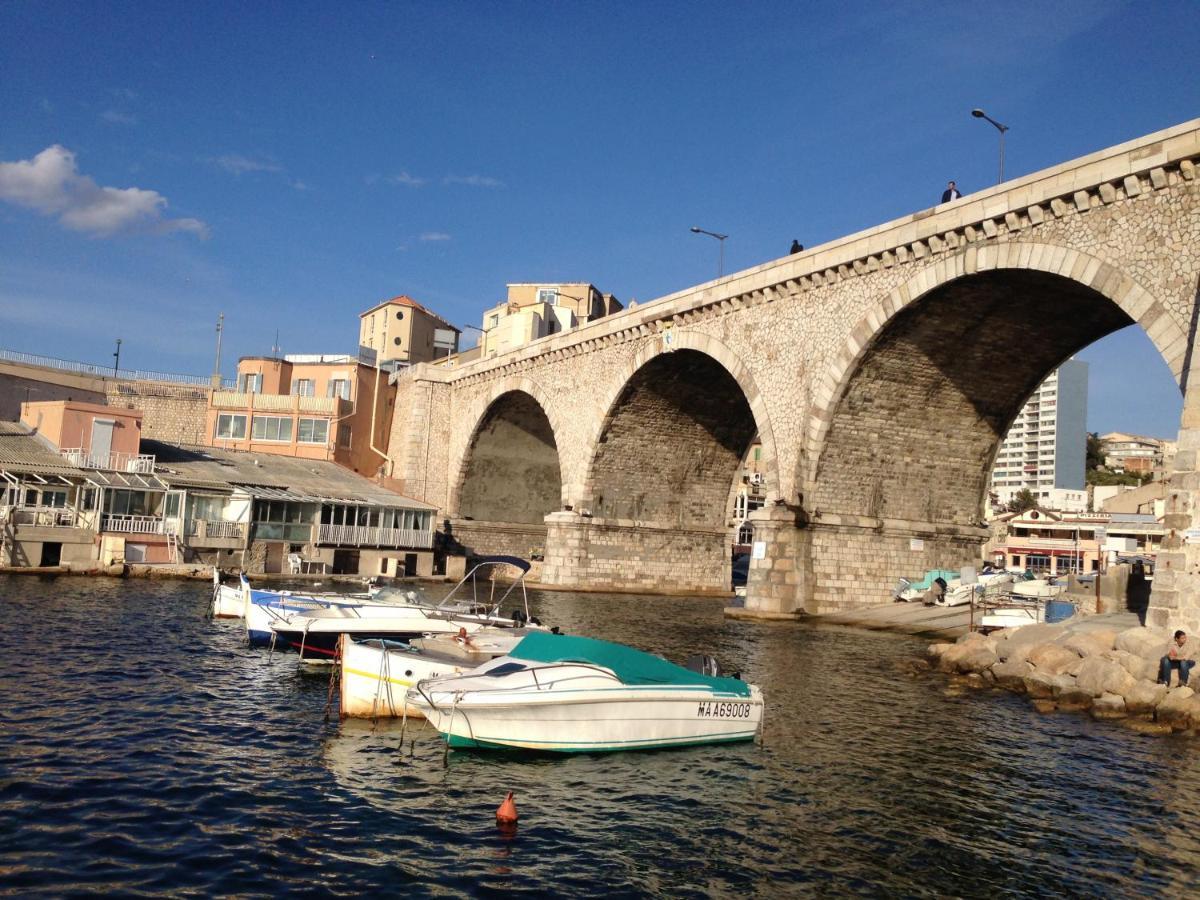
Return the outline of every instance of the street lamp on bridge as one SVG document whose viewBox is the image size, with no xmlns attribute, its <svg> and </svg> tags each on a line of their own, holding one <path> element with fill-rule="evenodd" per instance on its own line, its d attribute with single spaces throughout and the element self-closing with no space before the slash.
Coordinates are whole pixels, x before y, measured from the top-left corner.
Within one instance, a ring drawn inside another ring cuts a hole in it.
<svg viewBox="0 0 1200 900">
<path fill-rule="evenodd" d="M 983 119 L 992 124 L 999 131 L 999 175 L 998 184 L 1004 181 L 1005 140 L 1004 136 L 1009 127 L 998 122 L 990 117 L 981 108 L 976 108 L 972 110 L 972 116 Z"/>
<path fill-rule="evenodd" d="M 710 231 L 694 226 L 690 228 L 691 233 L 704 234 L 713 237 L 719 241 L 720 247 L 718 273 L 718 278 L 722 277 L 723 273 L 724 253 L 724 242 L 729 235 Z"/>
</svg>

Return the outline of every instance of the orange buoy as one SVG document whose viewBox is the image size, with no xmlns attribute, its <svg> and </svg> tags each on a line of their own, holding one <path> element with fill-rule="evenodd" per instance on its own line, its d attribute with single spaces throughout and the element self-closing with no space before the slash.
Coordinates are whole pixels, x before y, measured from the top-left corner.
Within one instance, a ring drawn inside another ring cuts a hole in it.
<svg viewBox="0 0 1200 900">
<path fill-rule="evenodd" d="M 496 812 L 496 817 L 498 824 L 505 825 L 515 824 L 518 820 L 518 816 L 516 806 L 514 800 L 514 794 L 510 791 Z"/>
</svg>

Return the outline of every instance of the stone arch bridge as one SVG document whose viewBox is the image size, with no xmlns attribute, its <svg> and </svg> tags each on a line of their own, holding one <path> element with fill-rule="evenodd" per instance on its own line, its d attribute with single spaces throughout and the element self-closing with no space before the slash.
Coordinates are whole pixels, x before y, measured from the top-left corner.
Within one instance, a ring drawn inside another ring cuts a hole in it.
<svg viewBox="0 0 1200 900">
<path fill-rule="evenodd" d="M 1200 548 L 1184 543 L 1184 531 L 1200 523 L 1200 391 L 1189 391 L 1200 365 L 1195 352 L 1200 262 L 1199 119 L 797 254 L 674 294 L 510 352 L 454 368 L 416 367 L 400 378 L 390 470 L 410 494 L 442 507 L 463 542 L 480 551 L 545 549 L 543 580 L 560 585 L 623 589 L 718 590 L 728 585 L 731 496 L 740 461 L 755 434 L 760 437 L 768 503 L 753 515 L 756 540 L 766 541 L 767 555 L 751 564 L 747 608 L 764 616 L 828 611 L 884 601 L 899 575 L 976 561 L 987 534 L 981 518 L 989 474 L 999 443 L 1029 394 L 1053 368 L 1095 339 L 1137 322 L 1153 342 L 1186 396 L 1176 468 L 1169 494 L 1171 535 L 1156 572 L 1152 616 L 1200 629 Z"/>
</svg>

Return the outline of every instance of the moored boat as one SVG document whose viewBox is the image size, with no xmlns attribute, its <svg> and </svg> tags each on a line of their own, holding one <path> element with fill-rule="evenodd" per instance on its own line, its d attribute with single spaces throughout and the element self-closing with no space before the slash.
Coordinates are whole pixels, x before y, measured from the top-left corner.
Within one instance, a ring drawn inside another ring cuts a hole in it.
<svg viewBox="0 0 1200 900">
<path fill-rule="evenodd" d="M 406 709 L 405 696 L 409 688 L 424 679 L 461 673 L 509 651 L 529 633 L 528 629 L 503 629 L 487 628 L 469 635 L 443 634 L 414 639 L 407 643 L 381 639 L 356 640 L 347 634 L 342 636 L 339 651 L 340 712 L 342 717 L 384 718 L 405 715 L 420 717 L 420 711 L 410 705 Z"/>
<path fill-rule="evenodd" d="M 528 635 L 507 654 L 463 674 L 423 680 L 408 692 L 407 702 L 421 712 L 454 748 L 517 749 L 562 752 L 591 752 L 660 748 L 753 740 L 762 722 L 763 700 L 760 688 L 740 680 L 685 668 L 627 646 L 598 640 L 540 632 Z"/>
<path fill-rule="evenodd" d="M 486 627 L 506 628 L 541 627 L 530 615 L 523 579 L 530 567 L 528 562 L 516 557 L 495 556 L 481 558 L 436 607 L 419 605 L 383 605 L 367 604 L 283 613 L 269 609 L 274 645 L 300 653 L 302 662 L 320 665 L 336 662 L 339 637 L 344 634 L 360 640 L 370 639 L 406 642 L 426 635 L 467 633 L 472 634 Z M 521 574 L 497 596 L 497 569 L 514 568 Z M 501 613 L 502 607 L 519 588 L 522 604 L 506 616 Z M 480 581 L 488 582 L 485 594 L 480 592 Z"/>
</svg>

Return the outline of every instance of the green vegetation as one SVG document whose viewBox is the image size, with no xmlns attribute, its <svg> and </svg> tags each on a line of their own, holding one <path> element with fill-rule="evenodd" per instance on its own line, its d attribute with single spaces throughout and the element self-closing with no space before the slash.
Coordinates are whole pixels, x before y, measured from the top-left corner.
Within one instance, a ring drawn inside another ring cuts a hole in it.
<svg viewBox="0 0 1200 900">
<path fill-rule="evenodd" d="M 1133 486 L 1140 486 L 1152 480 L 1152 473 L 1111 472 L 1104 467 L 1104 458 L 1103 445 L 1097 433 L 1088 433 L 1086 448 L 1086 484 L 1096 486 L 1126 485 Z"/>
<path fill-rule="evenodd" d="M 1037 502 L 1032 492 L 1027 488 L 1023 488 L 1014 495 L 1012 500 L 1007 504 L 1007 511 L 1015 513 L 1021 513 L 1037 506 Z"/>
</svg>

